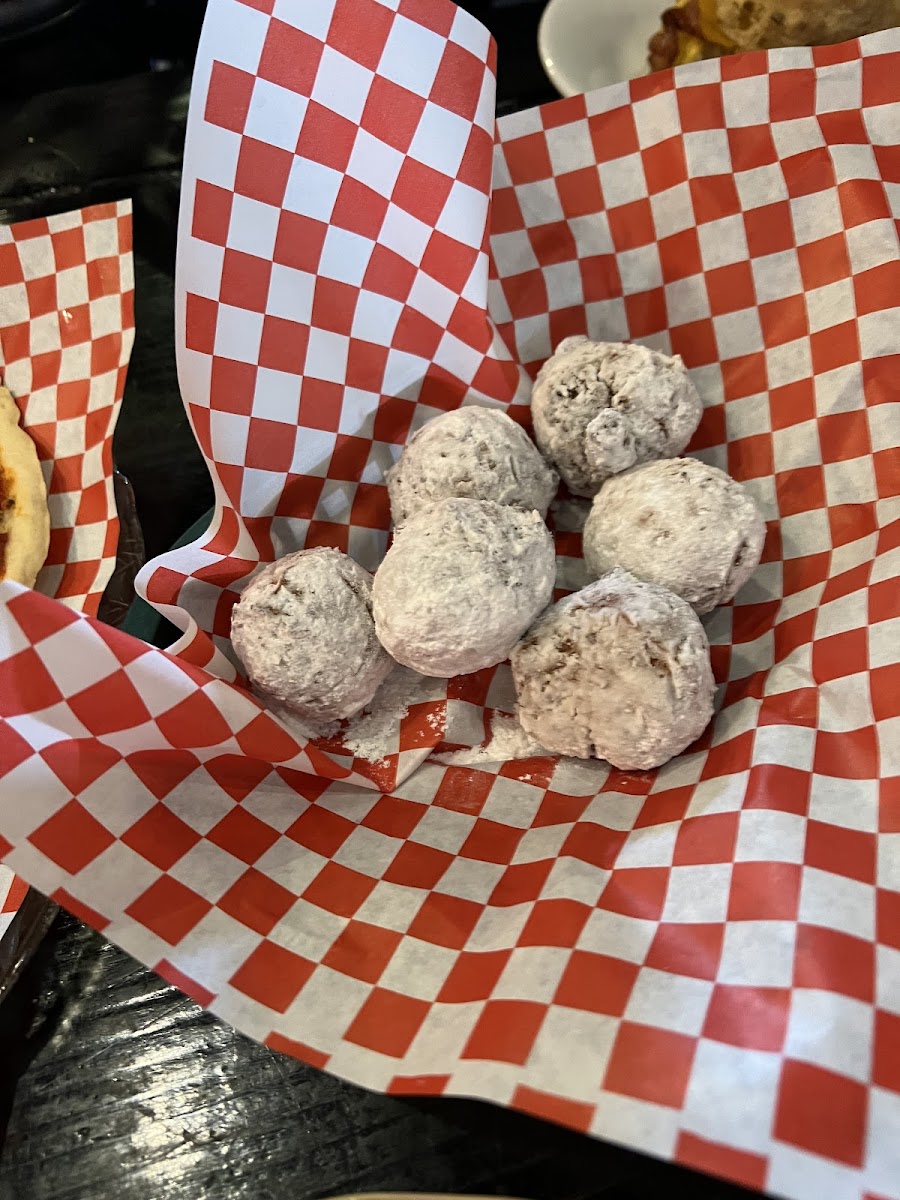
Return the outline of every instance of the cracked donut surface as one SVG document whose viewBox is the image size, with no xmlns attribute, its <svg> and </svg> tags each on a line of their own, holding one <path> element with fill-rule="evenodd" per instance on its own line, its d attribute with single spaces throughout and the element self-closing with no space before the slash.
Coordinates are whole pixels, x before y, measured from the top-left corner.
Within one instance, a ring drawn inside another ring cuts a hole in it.
<svg viewBox="0 0 900 1200">
<path fill-rule="evenodd" d="M 303 720 L 316 723 L 345 719 L 357 713 L 369 702 L 395 664 L 377 640 L 372 612 L 372 575 L 336 548 L 316 548 L 293 553 L 264 568 L 246 587 L 232 613 L 232 643 L 255 689 L 264 699 L 278 703 Z"/>
<path fill-rule="evenodd" d="M 543 454 L 554 464 L 570 491 L 579 496 L 592 497 L 608 478 L 641 463 L 681 454 L 698 426 L 704 407 L 680 357 L 669 357 L 637 344 L 594 342 L 583 336 L 566 338 L 539 371 L 532 393 L 532 410 L 536 440 Z"/>
<path fill-rule="evenodd" d="M 747 490 L 724 472 L 691 458 L 676 458 L 645 464 L 606 482 L 595 498 L 584 529 L 583 554 L 592 579 L 619 565 L 641 580 L 666 586 L 703 614 L 731 600 L 757 569 L 766 537 L 766 524 Z"/>
<path fill-rule="evenodd" d="M 551 598 L 557 570 L 553 540 L 539 514 L 487 501 L 454 498 L 435 503 L 417 512 L 398 529 L 392 545 L 375 576 L 373 592 L 375 622 L 380 641 L 398 662 L 426 676 L 445 677 L 467 674 L 502 662 Z"/>
<path fill-rule="evenodd" d="M 481 499 L 538 511 L 544 518 L 558 487 L 558 474 L 545 460 L 523 429 L 501 410 L 475 406 L 465 406 L 427 422 L 410 440 L 397 464 L 388 472 L 387 478 L 393 521 L 399 524 L 426 504 L 449 498 Z"/>
<path fill-rule="evenodd" d="M 712 716 L 715 689 L 706 634 L 696 614 L 688 604 L 663 587 L 642 582 L 618 568 L 577 593 L 563 599 L 541 617 L 511 655 L 520 724 L 548 751 L 582 758 L 598 757 L 623 770 L 649 770 L 660 766 L 682 752 L 700 736 Z"/>
</svg>

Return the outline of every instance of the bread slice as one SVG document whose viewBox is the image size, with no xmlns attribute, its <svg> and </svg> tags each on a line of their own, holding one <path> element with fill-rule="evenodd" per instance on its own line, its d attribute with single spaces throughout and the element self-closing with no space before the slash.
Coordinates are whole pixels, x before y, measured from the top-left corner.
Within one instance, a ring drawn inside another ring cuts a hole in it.
<svg viewBox="0 0 900 1200">
<path fill-rule="evenodd" d="M 4 387 L 0 387 L 0 579 L 9 579 L 32 588 L 49 551 L 50 523 L 46 487 L 35 445 L 19 423 L 19 410 L 10 392 Z"/>
</svg>

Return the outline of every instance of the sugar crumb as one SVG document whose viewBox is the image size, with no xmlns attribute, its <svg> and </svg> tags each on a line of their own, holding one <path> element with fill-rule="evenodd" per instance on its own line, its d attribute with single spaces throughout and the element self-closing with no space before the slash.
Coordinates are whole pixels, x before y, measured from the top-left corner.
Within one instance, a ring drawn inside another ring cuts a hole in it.
<svg viewBox="0 0 900 1200">
<path fill-rule="evenodd" d="M 381 686 L 366 709 L 348 722 L 341 735 L 344 748 L 355 757 L 377 764 L 382 763 L 398 751 L 400 726 L 410 707 L 424 699 L 430 682 L 412 671 L 398 666 Z"/>
<path fill-rule="evenodd" d="M 490 740 L 484 745 L 433 756 L 435 761 L 450 766 L 476 766 L 482 764 L 549 756 L 549 752 L 531 737 L 522 727 L 515 717 L 507 714 L 495 713 L 492 720 Z"/>
</svg>

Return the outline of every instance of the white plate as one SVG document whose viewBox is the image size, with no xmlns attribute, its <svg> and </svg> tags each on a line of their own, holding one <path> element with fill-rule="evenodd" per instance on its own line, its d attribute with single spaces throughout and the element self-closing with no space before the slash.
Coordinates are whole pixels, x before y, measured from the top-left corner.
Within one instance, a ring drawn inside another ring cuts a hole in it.
<svg viewBox="0 0 900 1200">
<path fill-rule="evenodd" d="M 538 34 L 538 49 L 546 73 L 562 96 L 570 96 L 647 74 L 648 42 L 659 27 L 662 13 L 667 6 L 667 0 L 550 0 L 541 19 Z"/>
</svg>

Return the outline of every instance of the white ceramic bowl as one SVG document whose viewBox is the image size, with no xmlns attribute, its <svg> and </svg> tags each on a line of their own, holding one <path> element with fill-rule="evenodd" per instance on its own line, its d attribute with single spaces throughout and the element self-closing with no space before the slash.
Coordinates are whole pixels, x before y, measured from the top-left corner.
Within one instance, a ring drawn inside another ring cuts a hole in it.
<svg viewBox="0 0 900 1200">
<path fill-rule="evenodd" d="M 545 70 L 552 83 L 563 96 L 579 94 L 610 84 L 634 78 L 647 72 L 648 42 L 660 25 L 660 18 L 668 0 L 549 0 L 539 25 L 538 49 Z"/>
</svg>

